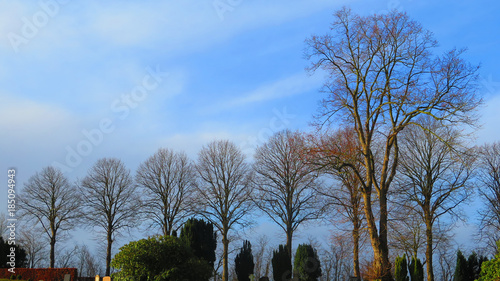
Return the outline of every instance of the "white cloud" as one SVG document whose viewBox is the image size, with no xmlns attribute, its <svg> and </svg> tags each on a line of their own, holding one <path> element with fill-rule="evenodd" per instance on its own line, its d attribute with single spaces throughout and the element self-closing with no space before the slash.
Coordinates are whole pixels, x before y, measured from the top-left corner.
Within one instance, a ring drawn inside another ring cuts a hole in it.
<svg viewBox="0 0 500 281">
<path fill-rule="evenodd" d="M 248 93 L 241 94 L 242 97 L 229 101 L 225 106 L 227 107 L 242 106 L 249 104 L 287 97 L 300 94 L 311 90 L 318 89 L 321 85 L 321 80 L 319 75 L 309 76 L 303 72 L 293 75 L 260 87 Z"/>
<path fill-rule="evenodd" d="M 59 55 L 61 50 L 68 52 L 73 48 L 95 53 L 109 48 L 130 47 L 164 50 L 166 56 L 188 51 L 198 50 L 222 41 L 243 31 L 281 23 L 325 9 L 338 7 L 343 3 L 334 3 L 317 0 L 307 1 L 279 1 L 270 3 L 269 1 L 243 1 L 232 9 L 225 12 L 222 21 L 213 5 L 213 1 L 187 0 L 183 1 L 148 1 L 144 2 L 100 1 L 71 2 L 54 8 L 54 12 L 49 15 L 47 23 L 41 26 L 35 24 L 36 31 L 34 36 L 18 47 L 22 52 L 32 52 L 38 56 L 48 52 Z M 2 21 L 0 32 L 5 35 L 12 32 L 22 36 L 22 30 L 25 25 L 21 18 L 27 18 L 32 22 L 36 13 L 47 13 L 38 2 L 15 3 L 17 4 L 0 4 L 0 17 Z M 13 49 L 7 36 L 3 36 L 0 46 Z"/>
<path fill-rule="evenodd" d="M 491 95 L 485 102 L 485 107 L 481 109 L 480 113 L 481 115 L 480 124 L 481 122 L 482 127 L 477 134 L 480 144 L 488 142 L 500 141 L 499 120 L 500 122 L 500 91 L 495 95 Z"/>
<path fill-rule="evenodd" d="M 22 99 L 0 93 L 1 102 L 0 107 L 0 130 L 10 135 L 9 139 L 16 141 L 20 141 L 33 144 L 42 141 L 41 137 L 46 138 L 48 143 L 56 141 L 56 137 L 58 132 L 64 131 L 64 134 L 70 133 L 66 130 L 76 122 L 71 114 L 64 109 L 48 104 L 38 103 L 31 100 Z"/>
</svg>

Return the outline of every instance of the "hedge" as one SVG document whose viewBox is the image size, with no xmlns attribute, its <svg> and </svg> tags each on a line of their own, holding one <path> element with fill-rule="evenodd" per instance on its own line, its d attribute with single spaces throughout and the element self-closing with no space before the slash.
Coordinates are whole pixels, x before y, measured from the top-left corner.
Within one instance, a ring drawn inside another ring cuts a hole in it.
<svg viewBox="0 0 500 281">
<path fill-rule="evenodd" d="M 9 279 L 11 275 L 17 275 L 15 276 L 21 275 L 23 280 L 27 280 L 29 279 L 33 281 L 37 281 L 41 280 L 46 281 L 63 281 L 65 274 L 70 274 L 71 278 L 70 281 L 76 281 L 77 273 L 77 268 L 38 268 L 34 269 L 28 268 L 16 268 L 14 274 L 8 271 L 9 268 L 0 268 L 0 278 L 4 278 Z"/>
</svg>

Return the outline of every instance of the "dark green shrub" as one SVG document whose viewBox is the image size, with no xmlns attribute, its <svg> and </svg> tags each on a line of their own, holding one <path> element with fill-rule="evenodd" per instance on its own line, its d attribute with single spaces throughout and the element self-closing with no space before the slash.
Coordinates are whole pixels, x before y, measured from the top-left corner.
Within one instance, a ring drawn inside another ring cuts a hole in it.
<svg viewBox="0 0 500 281">
<path fill-rule="evenodd" d="M 208 262 L 212 269 L 213 268 L 216 257 L 215 253 L 217 244 L 217 238 L 216 233 L 213 228 L 213 224 L 200 219 L 190 218 L 192 219 L 187 220 L 182 228 L 180 233 L 180 237 L 193 251 L 196 256 L 203 259 Z"/>
<path fill-rule="evenodd" d="M 254 264 L 250 241 L 246 240 L 243 242 L 243 247 L 240 249 L 240 253 L 236 255 L 235 262 L 235 269 L 238 281 L 250 281 L 249 276 L 254 273 Z"/>
<path fill-rule="evenodd" d="M 410 264 L 409 270 L 411 281 L 423 281 L 424 279 L 424 273 L 423 266 L 421 262 L 417 257 L 413 257 Z"/>
<path fill-rule="evenodd" d="M 279 245 L 278 250 L 273 251 L 273 256 L 271 261 L 273 270 L 273 280 L 279 281 L 290 280 L 292 276 L 292 268 L 291 259 L 287 249 L 286 245 Z"/>
<path fill-rule="evenodd" d="M 12 280 L 16 280 L 16 275 L 12 274 L 13 275 L 10 275 L 9 279 Z"/>
<path fill-rule="evenodd" d="M 458 250 L 457 253 L 457 258 L 454 276 L 454 281 L 467 281 L 468 279 L 468 263 L 464 256 L 460 250 Z"/>
<path fill-rule="evenodd" d="M 21 275 L 17 275 L 17 280 L 22 280 L 22 276 Z"/>
<path fill-rule="evenodd" d="M 395 260 L 395 277 L 394 275 L 395 281 L 409 281 L 408 270 L 406 255 L 403 255 L 403 257 L 399 257 L 399 255 Z"/>
<path fill-rule="evenodd" d="M 294 280 L 305 281 L 316 281 L 322 275 L 320 261 L 317 255 L 316 251 L 311 245 L 307 244 L 300 244 L 297 249 L 294 262 Z"/>
</svg>

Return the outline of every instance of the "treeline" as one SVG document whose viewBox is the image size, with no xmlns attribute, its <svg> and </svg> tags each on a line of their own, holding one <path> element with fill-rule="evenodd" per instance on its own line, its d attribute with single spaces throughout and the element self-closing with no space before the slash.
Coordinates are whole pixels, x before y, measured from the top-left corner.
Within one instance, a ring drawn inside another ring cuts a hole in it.
<svg viewBox="0 0 500 281">
<path fill-rule="evenodd" d="M 229 253 L 230 235 L 235 228 L 248 225 L 258 208 L 282 229 L 286 237 L 286 251 L 291 265 L 294 232 L 305 222 L 318 219 L 326 219 L 349 226 L 352 239 L 352 275 L 359 279 L 364 273 L 366 279 L 392 280 L 395 273 L 393 263 L 397 255 L 406 255 L 415 259 L 422 256 L 427 280 L 435 280 L 435 267 L 439 264 L 441 280 L 446 280 L 446 268 L 453 268 L 449 244 L 453 221 L 463 218 L 460 206 L 469 201 L 475 190 L 481 195 L 481 240 L 489 242 L 489 249 L 493 252 L 500 233 L 500 175 L 500 143 L 489 144 L 473 148 L 468 141 L 471 136 L 465 133 L 478 125 L 477 107 L 483 102 L 478 94 L 478 68 L 465 60 L 463 51 L 454 49 L 442 54 L 434 54 L 437 43 L 430 32 L 404 14 L 396 11 L 382 15 L 360 16 L 345 8 L 334 14 L 334 21 L 328 34 L 307 38 L 305 54 L 311 64 L 308 70 L 325 72 L 324 96 L 314 120 L 315 130 L 311 133 L 285 131 L 277 132 L 255 150 L 253 162 L 249 163 L 237 145 L 227 140 L 214 141 L 202 147 L 194 163 L 184 153 L 162 148 L 140 165 L 133 175 L 119 159 L 104 158 L 97 161 L 84 178 L 73 184 L 57 169 L 49 166 L 32 176 L 25 186 L 20 205 L 27 216 L 31 216 L 44 230 L 50 241 L 50 265 L 54 266 L 54 247 L 60 233 L 81 223 L 98 228 L 107 242 L 106 275 L 110 272 L 112 246 L 118 234 L 148 218 L 160 227 L 163 235 L 169 236 L 193 213 L 210 221 L 217 231 L 222 247 L 222 280 L 229 280 Z M 370 262 L 360 263 L 365 239 L 371 247 Z"/>
<path fill-rule="evenodd" d="M 361 277 L 363 272 L 367 278 L 374 271 L 370 266 L 360 267 L 359 240 L 367 237 L 364 203 L 359 189 L 361 185 L 354 175 L 347 170 L 333 168 L 332 157 L 343 154 L 354 159 L 352 133 L 344 129 L 331 134 L 320 136 L 285 130 L 277 133 L 256 149 L 253 164 L 249 163 L 236 145 L 226 140 L 212 142 L 202 148 L 195 163 L 184 153 L 162 148 L 142 163 L 134 176 L 119 159 L 107 158 L 100 159 L 89 170 L 87 176 L 73 184 L 55 167 L 46 167 L 29 179 L 20 195 L 22 214 L 41 226 L 50 241 L 50 267 L 55 265 L 55 245 L 60 234 L 82 224 L 98 228 L 107 243 L 106 262 L 106 274 L 110 274 L 113 243 L 120 232 L 147 222 L 155 224 L 164 236 L 176 235 L 188 217 L 195 215 L 205 218 L 215 227 L 223 247 L 222 268 L 229 275 L 229 235 L 236 225 L 245 226 L 259 209 L 283 229 L 286 239 L 284 247 L 291 273 L 293 235 L 300 225 L 309 220 L 326 219 L 335 224 L 347 224 L 352 234 L 351 247 L 353 265 L 351 275 Z M 492 163 L 500 163 L 500 143 L 474 148 L 467 148 L 458 141 L 457 133 L 448 127 L 436 128 L 437 124 L 429 118 L 419 126 L 410 127 L 400 135 L 401 156 L 400 171 L 397 178 L 397 192 L 391 199 L 392 220 L 389 233 L 393 251 L 417 258 L 421 249 L 425 247 L 425 264 L 433 263 L 427 256 L 435 256 L 434 237 L 438 237 L 436 244 L 448 246 L 450 231 L 446 220 L 435 220 L 436 217 L 447 215 L 451 218 L 460 214 L 458 206 L 470 197 L 473 187 L 480 186 L 484 205 L 481 214 L 490 213 L 500 206 L 500 200 L 487 200 L 495 196 L 495 178 L 499 175 Z M 495 227 L 500 225 L 484 216 L 481 221 L 482 237 L 496 237 Z M 417 180 L 432 178 L 432 183 Z M 428 127 L 441 136 L 429 133 Z M 423 240 L 414 239 L 416 235 Z"/>
</svg>

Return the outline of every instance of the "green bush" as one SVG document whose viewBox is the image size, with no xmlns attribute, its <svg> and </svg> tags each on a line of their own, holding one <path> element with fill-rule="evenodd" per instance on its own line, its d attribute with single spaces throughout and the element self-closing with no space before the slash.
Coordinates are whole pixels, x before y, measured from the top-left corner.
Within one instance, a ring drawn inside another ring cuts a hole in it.
<svg viewBox="0 0 500 281">
<path fill-rule="evenodd" d="M 316 250 L 312 246 L 308 244 L 300 244 L 297 249 L 294 262 L 294 277 L 296 277 L 296 280 L 303 281 L 316 281 L 322 275 L 320 261 L 317 254 Z"/>
<path fill-rule="evenodd" d="M 484 261 L 481 266 L 481 270 L 480 277 L 476 280 L 483 281 L 489 281 L 496 280 L 494 281 L 500 280 L 500 241 L 497 242 L 497 246 L 498 248 L 497 253 L 493 259 L 489 261 Z"/>
<path fill-rule="evenodd" d="M 271 261 L 273 270 L 273 279 L 278 281 L 287 280 L 291 279 L 292 275 L 292 269 L 291 258 L 288 252 L 286 245 L 279 245 L 278 250 L 273 251 L 273 256 Z"/>
<path fill-rule="evenodd" d="M 204 260 L 197 258 L 189 247 L 178 238 L 171 236 L 158 236 L 150 238 L 132 242 L 120 248 L 120 252 L 116 254 L 112 261 L 111 265 L 120 271 L 113 275 L 113 280 L 117 281 L 128 280 L 144 281 L 193 280 L 193 281 L 206 280 L 210 278 L 212 271 L 208 263 Z"/>
<path fill-rule="evenodd" d="M 423 281 L 424 279 L 424 273 L 423 266 L 421 262 L 418 258 L 414 256 L 411 261 L 410 265 L 409 270 L 411 281 Z"/>
<path fill-rule="evenodd" d="M 395 281 L 409 281 L 408 273 L 408 269 L 406 255 L 403 255 L 403 257 L 399 257 L 399 255 L 395 260 L 395 277 L 394 275 Z"/>
<path fill-rule="evenodd" d="M 237 255 L 235 259 L 235 269 L 238 281 L 250 281 L 249 276 L 254 273 L 254 264 L 250 241 L 245 240 L 242 247 Z"/>
</svg>

